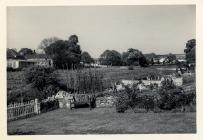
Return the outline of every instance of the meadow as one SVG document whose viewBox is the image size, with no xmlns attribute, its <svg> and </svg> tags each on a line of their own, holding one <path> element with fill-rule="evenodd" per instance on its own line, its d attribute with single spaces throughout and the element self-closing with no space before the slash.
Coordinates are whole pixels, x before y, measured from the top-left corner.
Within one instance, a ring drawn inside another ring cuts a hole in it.
<svg viewBox="0 0 203 140">
<path fill-rule="evenodd" d="M 53 134 L 123 134 L 158 133 L 196 133 L 196 112 L 176 113 L 167 112 L 161 113 L 135 113 L 131 110 L 129 110 L 125 113 L 117 113 L 115 108 L 97 108 L 90 110 L 87 108 L 83 108 L 81 109 L 76 109 L 72 110 L 64 109 L 60 109 L 49 112 L 33 117 L 8 123 L 8 134 L 13 135 L 38 135 L 43 134 L 48 135 Z"/>
</svg>

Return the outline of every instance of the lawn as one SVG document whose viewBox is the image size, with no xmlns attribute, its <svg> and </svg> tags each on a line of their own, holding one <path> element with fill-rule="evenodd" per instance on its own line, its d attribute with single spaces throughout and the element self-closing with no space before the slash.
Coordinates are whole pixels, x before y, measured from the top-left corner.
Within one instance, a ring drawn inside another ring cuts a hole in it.
<svg viewBox="0 0 203 140">
<path fill-rule="evenodd" d="M 8 123 L 8 134 L 13 135 L 22 134 L 27 135 L 31 134 L 35 135 L 48 134 L 122 134 L 151 133 L 196 133 L 196 113 L 173 113 L 169 112 L 161 113 L 133 113 L 130 109 L 128 112 L 119 114 L 120 113 L 116 113 L 114 108 L 97 108 L 93 110 L 90 110 L 86 108 L 82 108 L 80 109 L 75 109 L 71 111 L 67 109 L 60 109 L 46 113 L 33 117 L 21 120 L 13 121 Z"/>
</svg>

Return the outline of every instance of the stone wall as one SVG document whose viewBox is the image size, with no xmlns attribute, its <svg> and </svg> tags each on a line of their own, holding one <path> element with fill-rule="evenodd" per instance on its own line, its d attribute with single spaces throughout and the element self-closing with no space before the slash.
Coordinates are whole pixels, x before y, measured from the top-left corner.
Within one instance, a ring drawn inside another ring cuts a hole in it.
<svg viewBox="0 0 203 140">
<path fill-rule="evenodd" d="M 96 107 L 110 107 L 114 106 L 115 98 L 112 96 L 106 96 L 102 97 L 98 97 L 96 100 Z"/>
</svg>

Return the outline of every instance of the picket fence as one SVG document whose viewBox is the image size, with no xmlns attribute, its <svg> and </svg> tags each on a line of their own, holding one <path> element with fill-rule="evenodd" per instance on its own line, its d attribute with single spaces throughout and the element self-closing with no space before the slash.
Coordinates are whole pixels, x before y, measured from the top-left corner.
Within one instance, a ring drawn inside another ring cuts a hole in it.
<svg viewBox="0 0 203 140">
<path fill-rule="evenodd" d="M 29 102 L 19 103 L 9 104 L 7 108 L 7 120 L 9 121 L 18 119 L 31 116 L 36 114 L 40 114 L 40 102 L 39 104 L 38 99 L 34 99 L 36 100 L 27 101 Z"/>
</svg>

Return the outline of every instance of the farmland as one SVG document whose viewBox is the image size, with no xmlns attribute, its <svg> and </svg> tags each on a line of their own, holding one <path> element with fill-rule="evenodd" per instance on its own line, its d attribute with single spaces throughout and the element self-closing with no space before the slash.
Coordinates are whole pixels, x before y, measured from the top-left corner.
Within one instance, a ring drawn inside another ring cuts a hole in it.
<svg viewBox="0 0 203 140">
<path fill-rule="evenodd" d="M 67 109 L 60 109 L 39 115 L 31 118 L 10 122 L 8 124 L 8 134 L 19 134 L 23 135 L 36 134 L 117 134 L 128 133 L 126 134 L 147 133 L 196 133 L 196 117 L 195 113 L 173 113 L 169 112 L 159 113 L 135 113 L 130 110 L 128 112 L 119 114 L 116 112 L 114 108 L 97 108 L 93 110 L 86 109 L 82 109 L 76 109 L 71 111 Z"/>
</svg>

